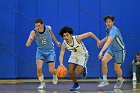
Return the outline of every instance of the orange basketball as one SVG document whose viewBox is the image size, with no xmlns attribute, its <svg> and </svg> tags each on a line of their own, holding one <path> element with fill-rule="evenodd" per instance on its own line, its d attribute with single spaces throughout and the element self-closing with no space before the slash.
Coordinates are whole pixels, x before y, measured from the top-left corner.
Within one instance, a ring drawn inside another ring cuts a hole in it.
<svg viewBox="0 0 140 93">
<path fill-rule="evenodd" d="M 58 77 L 60 78 L 64 78 L 67 74 L 67 68 L 64 66 L 58 66 L 58 67 L 56 71 Z"/>
</svg>

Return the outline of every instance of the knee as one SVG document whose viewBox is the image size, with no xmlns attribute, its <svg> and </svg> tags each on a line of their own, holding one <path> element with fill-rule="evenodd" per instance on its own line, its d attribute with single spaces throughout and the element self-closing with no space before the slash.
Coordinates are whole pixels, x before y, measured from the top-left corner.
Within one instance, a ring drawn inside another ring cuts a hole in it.
<svg viewBox="0 0 140 93">
<path fill-rule="evenodd" d="M 102 66 L 106 66 L 107 64 L 106 60 L 104 59 L 102 59 Z"/>
<path fill-rule="evenodd" d="M 81 72 L 77 70 L 76 69 L 76 74 L 79 75 L 81 75 Z"/>
<path fill-rule="evenodd" d="M 42 66 L 37 66 L 37 71 L 38 71 L 42 70 Z"/>
</svg>

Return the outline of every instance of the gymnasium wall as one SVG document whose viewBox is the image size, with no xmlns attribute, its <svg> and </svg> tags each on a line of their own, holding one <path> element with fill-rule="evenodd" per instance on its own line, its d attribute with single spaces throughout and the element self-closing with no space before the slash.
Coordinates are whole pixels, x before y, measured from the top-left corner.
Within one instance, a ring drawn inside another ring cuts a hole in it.
<svg viewBox="0 0 140 93">
<path fill-rule="evenodd" d="M 122 34 L 126 48 L 126 58 L 123 64 L 122 63 L 123 75 L 125 77 L 131 77 L 131 72 L 130 67 L 132 59 L 134 58 L 137 51 L 140 51 L 139 34 L 140 12 L 139 14 L 140 6 L 139 8 L 140 2 L 139 0 L 80 0 L 0 0 L 0 24 L 1 22 L 0 30 L 1 34 L 0 35 L 0 62 L 1 60 L 0 67 L 0 79 L 19 78 L 36 78 L 36 65 L 35 60 L 36 46 L 36 42 L 34 41 L 31 46 L 27 48 L 25 45 L 31 30 L 34 28 L 34 20 L 39 17 L 43 19 L 45 24 L 51 26 L 56 37 L 61 43 L 63 39 L 59 35 L 59 29 L 65 25 L 71 26 L 74 30 L 74 34 L 81 34 L 89 31 L 94 33 L 97 37 L 101 39 L 105 37 L 105 25 L 103 21 L 103 17 L 107 15 L 115 15 L 115 24 L 120 30 Z M 98 59 L 98 54 L 100 50 L 96 45 L 97 45 L 95 40 L 91 38 L 83 39 L 83 41 L 89 52 L 89 59 L 87 64 L 88 70 L 88 78 L 97 78 L 101 76 L 101 63 Z M 114 61 L 108 62 L 108 77 L 118 77 L 114 70 Z M 44 65 L 43 70 L 45 77 L 50 78 L 52 77 L 48 70 L 48 66 L 45 62 Z M 59 64 L 58 60 L 60 48 L 55 45 L 56 55 L 56 68 Z M 67 50 L 64 59 L 64 65 L 68 66 L 67 62 L 70 54 Z"/>
</svg>

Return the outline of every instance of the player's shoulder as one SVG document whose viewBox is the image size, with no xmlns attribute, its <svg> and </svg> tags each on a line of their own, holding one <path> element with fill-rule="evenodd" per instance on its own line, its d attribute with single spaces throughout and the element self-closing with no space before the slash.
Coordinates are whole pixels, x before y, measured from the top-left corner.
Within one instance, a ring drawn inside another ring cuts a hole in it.
<svg viewBox="0 0 140 93">
<path fill-rule="evenodd" d="M 31 29 L 31 33 L 35 33 L 36 31 L 34 28 L 32 31 Z"/>
<path fill-rule="evenodd" d="M 115 25 L 114 27 L 113 25 L 112 30 L 116 30 L 117 32 L 118 29 Z"/>
<path fill-rule="evenodd" d="M 72 38 L 74 39 L 76 39 L 80 36 L 78 35 L 73 35 Z"/>
<path fill-rule="evenodd" d="M 50 29 L 53 28 L 49 25 L 45 25 L 46 28 Z"/>
<path fill-rule="evenodd" d="M 35 30 L 31 30 L 30 35 L 35 36 L 36 36 L 36 34 Z"/>
<path fill-rule="evenodd" d="M 118 28 L 115 26 L 113 26 L 110 31 L 112 33 L 117 33 L 118 32 Z"/>
<path fill-rule="evenodd" d="M 63 46 L 66 48 L 67 47 L 67 43 L 64 39 L 62 45 Z"/>
</svg>

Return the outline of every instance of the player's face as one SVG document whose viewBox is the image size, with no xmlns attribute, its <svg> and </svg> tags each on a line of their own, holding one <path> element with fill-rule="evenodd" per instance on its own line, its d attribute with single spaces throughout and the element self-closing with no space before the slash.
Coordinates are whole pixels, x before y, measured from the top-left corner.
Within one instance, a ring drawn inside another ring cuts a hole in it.
<svg viewBox="0 0 140 93">
<path fill-rule="evenodd" d="M 68 33 L 64 33 L 63 36 L 64 40 L 66 40 L 66 42 L 71 42 L 72 38 L 72 35 Z"/>
<path fill-rule="evenodd" d="M 137 62 L 138 61 L 140 61 L 140 56 L 138 54 L 136 57 Z"/>
<path fill-rule="evenodd" d="M 111 28 L 112 27 L 114 23 L 111 19 L 107 19 L 105 23 L 107 27 L 107 28 Z"/>
<path fill-rule="evenodd" d="M 35 29 L 40 32 L 42 32 L 44 28 L 44 24 L 39 23 L 35 23 Z"/>
</svg>

